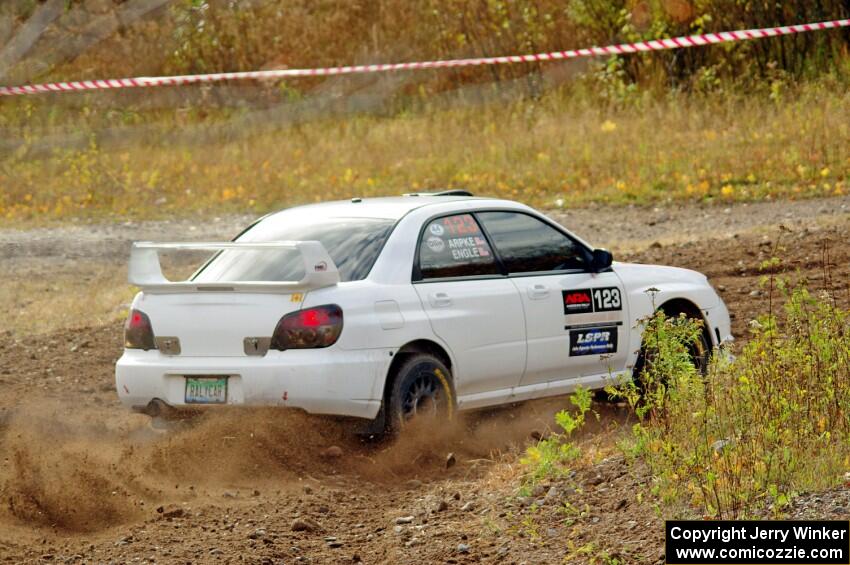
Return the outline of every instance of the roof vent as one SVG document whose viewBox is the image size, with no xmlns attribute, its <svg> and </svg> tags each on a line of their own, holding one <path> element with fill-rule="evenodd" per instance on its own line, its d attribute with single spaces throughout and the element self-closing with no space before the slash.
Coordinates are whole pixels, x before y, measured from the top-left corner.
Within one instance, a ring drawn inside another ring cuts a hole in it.
<svg viewBox="0 0 850 565">
<path fill-rule="evenodd" d="M 431 196 L 452 196 L 473 197 L 474 195 L 473 193 L 467 190 L 463 189 L 450 189 L 441 191 L 431 192 L 404 193 L 404 196 L 408 197 Z"/>
</svg>

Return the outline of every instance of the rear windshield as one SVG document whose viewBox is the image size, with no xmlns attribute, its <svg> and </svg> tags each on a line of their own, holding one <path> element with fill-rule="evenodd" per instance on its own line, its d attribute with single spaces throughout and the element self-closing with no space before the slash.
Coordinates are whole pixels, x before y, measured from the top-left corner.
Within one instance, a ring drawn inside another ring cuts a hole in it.
<svg viewBox="0 0 850 565">
<path fill-rule="evenodd" d="M 360 280 L 367 276 L 394 224 L 394 220 L 369 218 L 331 218 L 307 222 L 287 221 L 282 218 L 272 216 L 252 227 L 238 238 L 238 242 L 305 241 L 318 241 L 322 243 L 338 268 L 341 282 Z M 227 250 L 220 253 L 193 279 L 198 282 L 279 281 L 298 281 L 304 277 L 303 263 L 298 252 L 290 249 L 275 250 Z"/>
</svg>

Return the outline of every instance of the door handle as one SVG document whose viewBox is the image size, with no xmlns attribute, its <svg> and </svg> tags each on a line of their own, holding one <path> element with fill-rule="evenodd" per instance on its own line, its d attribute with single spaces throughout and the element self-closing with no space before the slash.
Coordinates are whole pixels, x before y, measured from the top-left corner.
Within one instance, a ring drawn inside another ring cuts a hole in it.
<svg viewBox="0 0 850 565">
<path fill-rule="evenodd" d="M 541 284 L 535 284 L 527 287 L 527 292 L 530 299 L 534 300 L 543 299 L 549 296 L 549 289 L 545 285 Z"/>
<path fill-rule="evenodd" d="M 429 296 L 429 301 L 432 307 L 438 308 L 443 307 L 447 307 L 452 305 L 452 301 L 448 294 L 444 292 L 439 292 L 435 293 L 431 293 Z"/>
</svg>

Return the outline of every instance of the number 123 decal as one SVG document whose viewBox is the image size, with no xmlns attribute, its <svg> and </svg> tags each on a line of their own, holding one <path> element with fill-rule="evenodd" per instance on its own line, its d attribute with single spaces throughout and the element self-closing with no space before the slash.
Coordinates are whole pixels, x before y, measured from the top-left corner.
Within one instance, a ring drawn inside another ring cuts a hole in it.
<svg viewBox="0 0 850 565">
<path fill-rule="evenodd" d="M 613 287 L 607 288 L 598 288 L 592 290 L 594 311 L 599 312 L 622 310 L 621 296 L 619 288 Z"/>
</svg>

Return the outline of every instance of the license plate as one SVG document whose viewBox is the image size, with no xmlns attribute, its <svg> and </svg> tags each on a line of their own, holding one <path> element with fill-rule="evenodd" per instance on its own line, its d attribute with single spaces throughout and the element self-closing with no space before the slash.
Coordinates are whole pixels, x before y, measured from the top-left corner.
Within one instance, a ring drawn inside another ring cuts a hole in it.
<svg viewBox="0 0 850 565">
<path fill-rule="evenodd" d="M 224 404 L 227 400 L 227 377 L 186 377 L 185 400 L 185 404 Z"/>
</svg>

